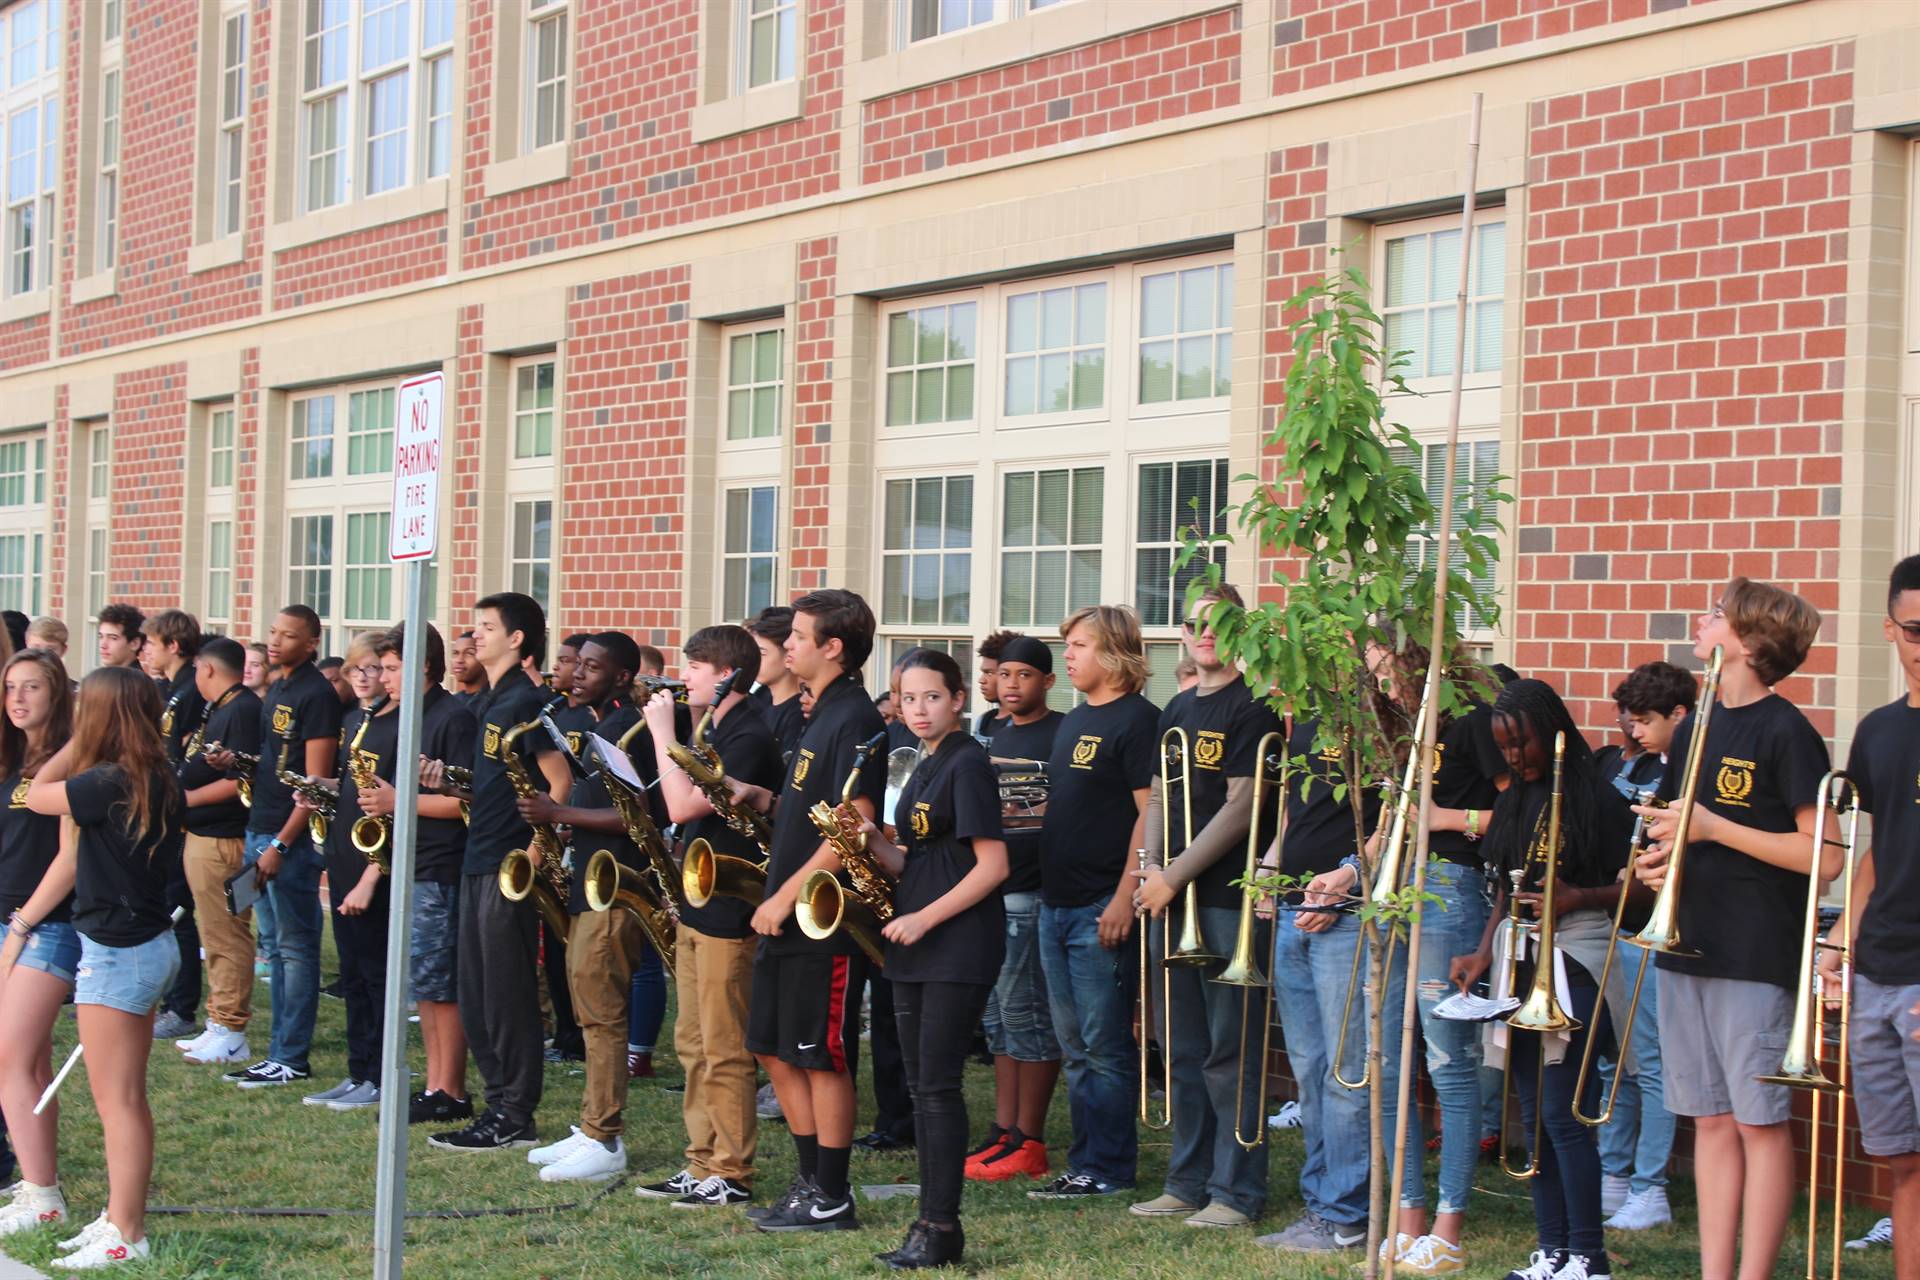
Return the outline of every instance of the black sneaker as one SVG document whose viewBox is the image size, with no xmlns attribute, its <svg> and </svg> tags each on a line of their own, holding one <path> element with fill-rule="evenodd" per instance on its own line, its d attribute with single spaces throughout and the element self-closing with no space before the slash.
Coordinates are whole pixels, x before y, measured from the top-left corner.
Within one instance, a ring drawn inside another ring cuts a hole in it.
<svg viewBox="0 0 1920 1280">
<path fill-rule="evenodd" d="M 305 1069 L 288 1066 L 270 1059 L 265 1059 L 246 1068 L 224 1074 L 222 1079 L 245 1089 L 253 1089 L 286 1085 L 310 1079 L 311 1072 Z"/>
<path fill-rule="evenodd" d="M 851 1145 L 856 1148 L 873 1153 L 889 1152 L 912 1149 L 914 1145 L 912 1138 L 901 1138 L 885 1131 L 875 1130 L 855 1139 Z"/>
<path fill-rule="evenodd" d="M 1040 1200 L 1069 1200 L 1114 1195 L 1126 1188 L 1102 1182 L 1087 1175 L 1069 1173 L 1040 1188 L 1027 1192 L 1029 1198 Z"/>
<path fill-rule="evenodd" d="M 796 1204 L 815 1194 L 816 1189 L 812 1181 L 804 1175 L 796 1174 L 784 1193 L 770 1205 L 749 1207 L 744 1213 L 748 1220 L 756 1223 L 771 1216 L 789 1211 Z"/>
<path fill-rule="evenodd" d="M 423 1090 L 412 1095 L 409 1100 L 409 1124 L 432 1123 L 441 1124 L 473 1119 L 475 1113 L 470 1099 L 455 1099 L 439 1090 Z"/>
<path fill-rule="evenodd" d="M 318 994 L 325 997 L 336 1000 L 344 1000 L 344 985 L 341 980 L 337 979 L 325 984 L 319 988 Z"/>
<path fill-rule="evenodd" d="M 675 1208 L 705 1208 L 728 1207 L 749 1202 L 751 1198 L 750 1190 L 742 1184 L 720 1176 L 711 1176 L 702 1180 L 686 1195 L 672 1202 Z"/>
<path fill-rule="evenodd" d="M 816 1187 L 805 1197 L 753 1222 L 757 1229 L 764 1232 L 790 1232 L 844 1230 L 857 1230 L 859 1226 L 851 1191 L 839 1198 L 829 1198 Z"/>
<path fill-rule="evenodd" d="M 692 1193 L 701 1181 L 684 1169 L 664 1181 L 637 1186 L 634 1193 L 640 1197 L 676 1201 Z"/>
<path fill-rule="evenodd" d="M 461 1130 L 433 1135 L 429 1139 L 430 1145 L 442 1149 L 465 1152 L 493 1151 L 533 1147 L 537 1140 L 534 1125 L 530 1122 L 516 1128 L 509 1127 L 501 1117 L 489 1110 L 482 1112 L 470 1125 Z"/>
</svg>

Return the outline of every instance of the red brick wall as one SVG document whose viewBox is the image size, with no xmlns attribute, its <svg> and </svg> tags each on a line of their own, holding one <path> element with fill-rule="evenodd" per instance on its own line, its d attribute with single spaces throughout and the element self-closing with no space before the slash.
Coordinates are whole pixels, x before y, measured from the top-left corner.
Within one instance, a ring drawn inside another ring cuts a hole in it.
<svg viewBox="0 0 1920 1280">
<path fill-rule="evenodd" d="M 116 378 L 111 431 L 113 494 L 110 534 L 109 597 L 149 610 L 178 605 L 181 596 L 187 405 L 185 364 L 167 364 Z"/>
<path fill-rule="evenodd" d="M 796 374 L 793 416 L 792 532 L 788 560 L 788 588 L 796 594 L 826 585 L 827 545 L 831 517 L 829 495 L 832 412 L 833 323 L 837 266 L 837 238 L 827 237 L 798 244 L 794 332 Z"/>
<path fill-rule="evenodd" d="M 51 534 L 47 564 L 47 597 L 49 615 L 63 618 L 66 611 L 65 589 L 69 560 L 67 552 L 69 538 L 68 497 L 70 488 L 69 409 L 69 390 L 64 384 L 55 388 L 55 406 L 53 420 L 48 424 L 49 446 L 49 464 L 47 498 L 51 511 Z"/>
<path fill-rule="evenodd" d="M 1516 608 L 1516 666 L 1560 685 L 1588 725 L 1611 723 L 1610 688 L 1633 665 L 1690 648 L 1692 620 L 1732 573 L 1785 582 L 1826 611 L 1837 607 L 1838 498 L 1852 47 L 1842 43 L 1535 102 L 1531 122 Z M 1832 648 L 1823 645 L 1782 691 L 1811 712 L 1822 733 L 1833 733 Z"/>
<path fill-rule="evenodd" d="M 1121 36 L 1101 43 L 931 85 L 866 104 L 862 113 L 862 180 L 872 183 L 1043 147 L 1238 103 L 1241 40 L 1237 11 L 1225 10 Z"/>
<path fill-rule="evenodd" d="M 0 371 L 43 362 L 49 357 L 50 325 L 48 317 L 42 316 L 0 325 Z"/>
<path fill-rule="evenodd" d="M 290 249 L 276 256 L 273 307 L 294 308 L 431 280 L 446 273 L 446 213 L 436 212 Z"/>
<path fill-rule="evenodd" d="M 451 404 L 443 408 L 444 421 L 451 426 L 452 480 L 447 490 L 452 502 L 451 544 L 436 559 L 443 572 L 450 572 L 450 619 L 465 619 L 467 607 L 489 589 L 479 579 L 481 517 L 479 485 L 487 356 L 483 344 L 484 308 L 478 305 L 461 308 L 457 336 L 457 364 L 448 377 Z"/>
</svg>

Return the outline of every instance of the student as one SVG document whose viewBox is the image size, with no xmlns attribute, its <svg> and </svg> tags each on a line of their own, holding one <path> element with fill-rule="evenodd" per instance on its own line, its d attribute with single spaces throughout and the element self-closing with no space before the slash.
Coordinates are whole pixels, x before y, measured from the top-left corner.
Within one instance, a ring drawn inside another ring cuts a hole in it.
<svg viewBox="0 0 1920 1280">
<path fill-rule="evenodd" d="M 638 646 L 640 669 L 636 674 L 645 677 L 661 677 L 665 669 L 665 657 L 659 649 L 651 645 L 643 644 Z"/>
<path fill-rule="evenodd" d="M 785 663 L 785 644 L 792 630 L 793 609 L 783 606 L 768 606 L 746 625 L 762 654 L 755 695 L 762 704 L 784 760 L 790 760 L 805 726 L 801 679 Z"/>
<path fill-rule="evenodd" d="M 673 1178 L 637 1189 L 641 1196 L 672 1199 L 678 1208 L 725 1207 L 750 1201 L 757 1153 L 754 1059 L 746 1043 L 755 947 L 751 903 L 739 897 L 716 895 L 704 906 L 681 909 L 675 948 L 676 1015 L 674 1045 L 686 1075 L 682 1109 L 687 1136 L 683 1170 Z M 757 863 L 764 856 L 752 839 L 732 829 L 666 752 L 672 731 L 673 699 L 665 691 L 655 694 L 646 706 L 662 793 L 671 821 L 682 826 L 686 845 L 703 838 L 721 855 Z M 728 778 L 760 789 L 779 786 L 783 771 L 782 760 L 762 703 L 741 687 L 715 707 L 708 740 Z M 688 710 L 701 711 L 711 704 L 715 690 L 738 669 L 758 670 L 762 655 L 753 635 L 741 626 L 721 625 L 698 630 L 683 643 L 680 677 L 688 686 Z"/>
<path fill-rule="evenodd" d="M 984 749 L 965 732 L 966 676 L 949 655 L 925 648 L 913 650 L 901 672 L 901 713 L 925 748 L 922 761 L 904 787 L 893 820 L 897 844 L 871 821 L 866 826 L 870 851 L 898 881 L 894 916 L 882 929 L 918 1139 L 920 1212 L 899 1249 L 877 1255 L 893 1271 L 953 1265 L 963 1258 L 964 1240 L 959 1218 L 967 1121 L 962 1082 L 971 1039 L 1001 965 L 1006 924 L 998 889 L 1007 871 L 996 776 Z"/>
<path fill-rule="evenodd" d="M 243 1063 L 252 1056 L 246 1033 L 251 1017 L 254 948 L 251 910 L 235 917 L 228 905 L 224 886 L 244 865 L 248 809 L 239 798 L 239 782 L 212 768 L 199 748 L 211 743 L 252 755 L 260 754 L 261 700 L 241 682 L 248 653 L 238 642 L 214 635 L 203 642 L 193 663 L 203 712 L 192 732 L 198 744 L 178 770 L 184 797 L 184 872 L 199 918 L 208 989 L 206 1029 L 197 1037 L 176 1042 L 190 1063 Z"/>
<path fill-rule="evenodd" d="M 1887 1161 L 1892 1178 L 1891 1233 L 1896 1274 L 1906 1278 L 1920 1273 L 1920 1045 L 1913 1040 L 1914 1009 L 1920 1002 L 1920 898 L 1914 877 L 1920 872 L 1920 780 L 1920 616 L 1920 555 L 1901 560 L 1891 572 L 1883 633 L 1894 650 L 1905 684 L 1904 696 L 1867 714 L 1856 728 L 1846 769 L 1859 791 L 1860 806 L 1872 819 L 1872 842 L 1857 862 L 1852 915 L 1835 932 L 1848 948 L 1853 984 L 1850 1037 L 1852 1093 L 1859 1115 L 1861 1147 L 1871 1156 Z M 1823 948 L 1820 961 L 1830 999 L 1838 996 L 1842 954 Z"/>
<path fill-rule="evenodd" d="M 96 627 L 97 657 L 100 666 L 138 668 L 144 638 L 143 627 L 145 616 L 137 607 L 123 603 L 110 603 L 101 609 Z"/>
<path fill-rule="evenodd" d="M 978 671 L 978 691 L 982 704 L 973 729 L 975 735 L 991 739 L 1005 722 L 1005 717 L 999 706 L 998 666 L 1006 646 L 1018 633 L 1003 629 L 994 633 L 981 641 L 977 649 Z"/>
<path fill-rule="evenodd" d="M 142 657 L 159 683 L 163 706 L 160 725 L 170 765 L 179 772 L 187 740 L 202 719 L 204 704 L 198 691 L 194 660 L 202 639 L 197 619 L 180 609 L 166 609 L 146 618 L 142 625 Z M 185 911 L 172 927 L 181 952 L 181 970 L 153 1027 L 156 1040 L 195 1037 L 200 1033 L 195 1021 L 202 992 L 202 942 L 197 927 L 194 899 L 185 878 L 180 850 L 170 851 L 168 862 L 176 877 L 169 887 L 171 906 Z"/>
<path fill-rule="evenodd" d="M 1177 692 L 1184 692 L 1196 686 L 1200 678 L 1199 669 L 1190 656 L 1184 655 L 1175 666 L 1174 675 Z"/>
<path fill-rule="evenodd" d="M 69 1242 L 71 1252 L 52 1264 L 59 1269 L 91 1269 L 150 1256 L 144 1226 L 153 1154 L 153 1123 L 145 1089 L 153 1010 L 173 981 L 180 957 L 168 926 L 166 849 L 177 846 L 177 788 L 157 727 L 161 705 L 153 682 L 135 670 L 103 667 L 84 679 L 75 711 L 73 740 L 60 756 L 48 762 L 29 788 L 25 803 L 37 814 L 71 817 L 77 834 L 72 846 L 57 857 L 36 893 L 58 898 L 73 893 L 72 922 L 82 941 L 74 994 L 89 1086 L 101 1118 L 109 1187 L 108 1206 L 102 1217 Z M 43 920 L 36 901 L 13 916 L 2 957 L 15 958 Z"/>
<path fill-rule="evenodd" d="M 466 1037 L 486 1088 L 486 1108 L 463 1129 L 431 1135 L 430 1145 L 459 1152 L 531 1148 L 537 1140 L 534 1117 L 543 1089 L 544 1059 L 537 982 L 539 918 L 531 898 L 511 902 L 500 893 L 496 877 L 506 852 L 527 847 L 533 834 L 521 814 L 506 771 L 506 738 L 513 728 L 534 719 L 549 695 L 526 672 L 526 662 L 540 663 L 546 648 L 546 619 L 540 603 L 521 593 L 505 592 L 481 597 L 474 606 L 475 655 L 491 686 L 474 707 L 481 724 L 472 765 L 472 798 L 459 894 L 458 1005 Z M 514 748 L 536 760 L 524 766 L 535 786 L 557 795 L 571 788 L 569 768 L 542 731 L 532 730 L 515 739 Z"/>
<path fill-rule="evenodd" d="M 471 711 L 473 701 L 487 691 L 488 683 L 485 668 L 476 660 L 474 632 L 470 630 L 460 632 L 453 640 L 449 654 L 450 672 L 454 685 L 453 694 L 460 704 Z"/>
<path fill-rule="evenodd" d="M 574 700 L 573 692 L 580 648 L 592 638 L 587 633 L 572 633 L 564 638 L 556 648 L 550 685 L 552 691 L 565 695 L 570 706 L 580 705 Z"/>
<path fill-rule="evenodd" d="M 30 624 L 29 618 L 21 611 L 14 609 L 0 610 L 0 621 L 4 621 L 4 628 L 13 652 L 17 652 L 27 647 L 26 635 Z"/>
<path fill-rule="evenodd" d="M 248 643 L 246 665 L 243 674 L 243 684 L 258 697 L 263 699 L 273 679 L 268 646 L 263 642 L 256 641 Z"/>
<path fill-rule="evenodd" d="M 1641 984 L 1641 1004 L 1633 1025 L 1631 1051 L 1636 1067 L 1621 1081 L 1610 1121 L 1598 1130 L 1603 1173 L 1603 1208 L 1611 1215 L 1605 1224 L 1609 1230 L 1647 1230 L 1673 1221 L 1666 1193 L 1668 1164 L 1675 1128 L 1673 1116 L 1664 1106 L 1658 1014 L 1658 974 L 1650 968 Z M 1595 753 L 1596 767 L 1629 802 L 1657 789 L 1673 734 L 1692 709 L 1698 693 L 1694 676 L 1664 661 L 1639 666 L 1615 691 L 1615 699 L 1639 754 L 1608 767 L 1605 750 Z M 1650 953 L 1622 937 L 1615 941 L 1615 965 L 1630 991 Z M 1599 1074 L 1602 1090 L 1611 1089 L 1619 1066 L 1611 1054 L 1600 1061 Z"/>
<path fill-rule="evenodd" d="M 318 616 L 308 606 L 296 604 L 279 611 L 270 630 L 269 654 L 279 673 L 262 704 L 259 761 L 253 777 L 244 862 L 254 867 L 272 905 L 275 948 L 270 965 L 273 994 L 271 1035 L 267 1057 L 223 1078 L 246 1089 L 287 1085 L 311 1078 L 308 1059 L 317 1009 L 321 920 L 318 890 L 323 858 L 309 837 L 308 813 L 279 775 L 284 747 L 286 770 L 305 777 L 331 777 L 339 741 L 342 707 L 337 694 L 312 661 L 322 631 Z M 231 754 L 224 752 L 208 762 L 221 771 L 232 765 Z"/>
<path fill-rule="evenodd" d="M 1824 741 L 1800 711 L 1771 688 L 1800 667 L 1817 635 L 1821 616 L 1808 602 L 1776 586 L 1736 577 L 1696 626 L 1695 656 L 1705 660 L 1716 646 L 1725 652 L 1719 695 L 1706 736 L 1676 924 L 1688 954 L 1658 955 L 1664 1100 L 1672 1113 L 1694 1117 L 1701 1272 L 1704 1280 L 1732 1280 L 1737 1248 L 1741 1280 L 1758 1280 L 1772 1274 L 1795 1191 L 1797 1160 L 1790 1126 L 1791 1090 L 1755 1079 L 1777 1071 L 1792 1013 L 1799 955 L 1790 941 L 1803 935 L 1807 876 L 1817 865 L 1811 839 L 1818 783 L 1830 763 Z M 1678 812 L 1642 807 L 1653 848 L 1636 859 L 1636 876 L 1655 890 L 1662 884 Z M 1689 719 L 1673 737 L 1660 795 L 1670 801 L 1680 794 L 1694 721 Z M 1823 878 L 1838 872 L 1837 848 L 1817 858 Z"/>
<path fill-rule="evenodd" d="M 1053 1028 L 1049 997 L 1037 942 L 1041 881 L 1040 829 L 1035 826 L 1004 830 L 1009 867 L 1000 892 L 1006 921 L 1003 962 L 983 1016 L 990 1050 L 994 1058 L 996 1112 L 985 1142 L 968 1156 L 966 1177 L 995 1182 L 1020 1176 L 1039 1179 L 1052 1171 L 1045 1139 L 1047 1113 L 1060 1070 L 1060 1047 Z M 1006 719 L 995 732 L 992 749 L 997 760 L 1051 761 L 1064 715 L 1049 708 L 1048 699 L 1055 681 L 1051 650 L 1039 639 L 1018 635 L 1004 645 L 996 671 L 999 709 Z"/>
<path fill-rule="evenodd" d="M 750 922 L 762 939 L 755 963 L 747 1044 L 771 1077 L 796 1147 L 798 1173 L 786 1196 L 753 1221 L 765 1231 L 851 1230 L 858 1225 L 847 1176 L 855 1122 L 854 1068 L 859 1044 L 858 1006 L 846 996 L 863 982 L 869 962 L 845 929 L 819 942 L 806 937 L 792 919 L 799 887 L 813 870 L 840 870 L 839 857 L 814 827 L 808 812 L 814 803 L 837 804 L 859 747 L 881 733 L 883 726 L 860 682 L 859 670 L 871 654 L 875 621 L 862 597 L 838 588 L 810 592 L 797 600 L 785 651 L 790 669 L 818 693 L 815 710 L 787 768 L 777 804 L 761 789 L 735 784 L 743 800 L 764 811 L 771 803 L 773 822 L 766 895 Z M 863 818 L 871 821 L 884 792 L 885 764 L 874 756 L 855 783 L 853 804 Z"/>
<path fill-rule="evenodd" d="M 64 661 L 69 642 L 68 628 L 61 620 L 48 616 L 41 616 L 33 619 L 29 625 L 26 636 L 26 647 L 45 649 Z"/>
<path fill-rule="evenodd" d="M 1135 1216 L 1182 1219 L 1190 1227 L 1246 1227 L 1264 1211 L 1267 1185 L 1266 1125 L 1258 1122 L 1259 1145 L 1250 1153 L 1235 1139 L 1235 1123 L 1243 1116 L 1263 1117 L 1263 1099 L 1253 1095 L 1261 1075 L 1258 1040 L 1242 1033 L 1245 1002 L 1240 988 L 1213 981 L 1225 963 L 1167 965 L 1165 959 L 1180 923 L 1167 912 L 1181 891 L 1195 893 L 1202 947 L 1223 958 L 1231 952 L 1246 896 L 1240 885 L 1249 831 L 1257 825 L 1262 849 L 1272 840 L 1277 791 L 1267 793 L 1261 813 L 1253 810 L 1255 780 L 1264 767 L 1261 740 L 1283 730 L 1277 715 L 1218 654 L 1211 618 L 1218 604 L 1244 610 L 1244 600 L 1232 585 L 1223 583 L 1198 595 L 1182 628 L 1184 647 L 1200 672 L 1197 686 L 1170 701 L 1157 722 L 1156 747 L 1175 729 L 1183 731 L 1190 755 L 1173 776 L 1176 787 L 1184 775 L 1190 790 L 1176 798 L 1154 778 L 1144 832 L 1147 863 L 1135 899 L 1157 922 L 1159 965 L 1170 993 L 1163 1017 L 1162 1051 L 1171 1057 L 1173 1087 L 1169 1100 L 1173 1146 L 1162 1195 L 1130 1207 Z M 1255 929 L 1256 954 L 1272 946 L 1264 922 Z"/>
<path fill-rule="evenodd" d="M 422 792 L 418 795 L 413 900 L 414 913 L 409 958 L 410 989 L 417 1006 L 426 1061 L 424 1087 L 409 1098 L 409 1123 L 444 1123 L 473 1117 L 466 1087 L 467 1041 L 457 1005 L 457 937 L 460 870 L 467 833 L 458 798 Z M 479 730 L 473 716 L 454 694 L 445 689 L 446 655 L 440 634 L 430 623 L 425 630 L 425 693 L 421 711 L 420 754 L 431 760 L 473 760 Z M 393 706 L 399 706 L 404 681 L 406 636 L 404 624 L 382 634 L 374 645 L 381 672 L 381 688 Z M 374 789 L 356 794 L 359 807 L 370 816 L 392 818 L 398 796 L 393 784 L 397 763 L 384 757 L 376 761 Z"/>
<path fill-rule="evenodd" d="M 1523 919 L 1540 920 L 1548 852 L 1556 735 L 1564 735 L 1560 805 L 1560 839 L 1554 895 L 1556 953 L 1565 966 L 1566 986 L 1555 985 L 1559 1002 L 1577 1027 L 1551 1036 L 1492 1025 L 1488 1030 L 1502 1033 L 1524 1131 L 1531 1146 L 1538 1114 L 1544 1143 L 1529 1152 L 1535 1173 L 1529 1181 L 1539 1245 L 1525 1266 L 1510 1271 L 1508 1280 L 1602 1280 L 1612 1274 L 1603 1241 L 1600 1160 L 1595 1132 L 1573 1115 L 1586 1043 L 1613 1038 L 1611 1008 L 1623 1005 L 1627 990 L 1615 973 L 1608 993 L 1598 991 L 1597 980 L 1613 940 L 1610 920 L 1619 899 L 1634 819 L 1604 774 L 1557 693 L 1542 681 L 1522 679 L 1505 685 L 1493 705 L 1492 731 L 1512 781 L 1496 802 L 1483 851 L 1496 885 L 1496 913 L 1488 922 L 1488 938 L 1506 916 L 1515 870 L 1524 874 L 1518 898 Z M 1534 949 L 1511 970 L 1514 997 L 1524 998 L 1544 957 Z M 1471 986 L 1492 962 L 1490 947 L 1485 944 L 1456 977 L 1462 991 Z M 1590 1082 L 1581 1110 L 1591 1111 L 1595 1082 Z"/>
<path fill-rule="evenodd" d="M 1157 769 L 1157 708 L 1140 694 L 1148 673 L 1137 615 L 1125 606 L 1087 606 L 1061 623 L 1069 680 L 1084 699 L 1060 724 L 1048 770 L 1052 788 L 1041 836 L 1040 954 L 1055 1028 L 1065 1061 L 1073 1123 L 1066 1173 L 1028 1196 L 1037 1199 L 1072 1199 L 1115 1194 L 1135 1184 L 1138 1140 L 1134 1117 L 1138 1047 L 1131 1036 L 1135 850 L 1141 848 L 1150 785 Z"/>
<path fill-rule="evenodd" d="M 70 737 L 73 710 L 69 679 L 59 659 L 44 651 L 23 651 L 7 662 L 4 671 L 5 719 L 0 724 L 0 785 L 8 799 L 5 820 L 0 823 L 0 908 L 10 921 L 22 918 L 39 922 L 21 943 L 9 936 L 0 954 L 0 1103 L 21 1174 L 9 1204 L 0 1209 L 0 1236 L 68 1220 L 68 1208 L 57 1178 L 58 1107 L 51 1104 L 42 1115 L 32 1108 L 52 1078 L 51 1040 L 56 1018 L 72 993 L 82 944 L 71 922 L 72 895 L 70 877 L 47 877 L 60 852 L 60 821 L 29 810 L 25 799 L 34 780 Z"/>
</svg>

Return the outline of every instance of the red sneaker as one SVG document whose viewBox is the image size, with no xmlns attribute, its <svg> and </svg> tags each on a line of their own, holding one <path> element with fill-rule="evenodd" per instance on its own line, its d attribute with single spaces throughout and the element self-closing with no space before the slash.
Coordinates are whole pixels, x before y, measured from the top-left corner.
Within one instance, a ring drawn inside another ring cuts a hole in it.
<svg viewBox="0 0 1920 1280">
<path fill-rule="evenodd" d="M 627 1056 L 628 1075 L 630 1079 L 650 1078 L 655 1076 L 651 1053 L 629 1052 Z"/>
<path fill-rule="evenodd" d="M 1048 1150 L 1044 1143 L 1029 1138 L 1017 1149 L 1003 1152 L 967 1171 L 967 1177 L 983 1181 L 997 1181 L 1008 1180 L 1021 1176 L 1038 1179 L 1048 1176 L 1051 1171 Z"/>
</svg>

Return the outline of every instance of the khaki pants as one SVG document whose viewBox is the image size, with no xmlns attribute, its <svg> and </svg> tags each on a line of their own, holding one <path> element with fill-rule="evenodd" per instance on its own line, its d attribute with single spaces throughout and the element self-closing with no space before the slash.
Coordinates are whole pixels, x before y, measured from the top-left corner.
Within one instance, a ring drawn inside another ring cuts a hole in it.
<svg viewBox="0 0 1920 1280">
<path fill-rule="evenodd" d="M 617 905 L 605 912 L 586 911 L 573 918 L 567 946 L 568 984 L 585 1045 L 586 1084 L 582 1100 L 580 1130 L 602 1143 L 622 1135 L 628 1086 L 626 1039 L 628 995 L 632 974 L 645 937 L 633 915 Z"/>
<path fill-rule="evenodd" d="M 254 972 L 255 945 L 251 927 L 251 910 L 237 917 L 229 911 L 224 884 L 243 866 L 244 842 L 241 838 L 218 838 L 186 834 L 183 853 L 184 871 L 194 902 L 205 959 L 208 1020 L 233 1031 L 244 1031 L 250 1022 Z"/>
<path fill-rule="evenodd" d="M 757 1142 L 756 1065 L 745 1044 L 756 939 L 711 938 L 683 925 L 678 929 L 675 956 L 676 1001 L 675 1046 L 687 1078 L 682 1112 L 689 1139 L 685 1155 L 686 1168 L 695 1177 L 721 1176 L 748 1185 L 753 1179 Z"/>
</svg>

